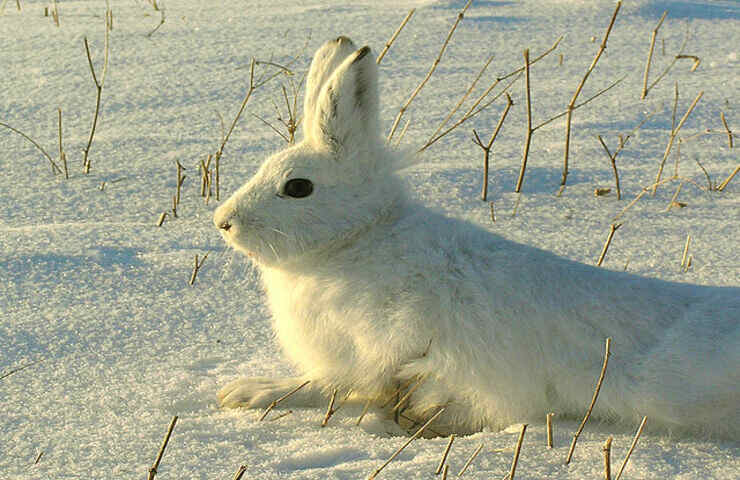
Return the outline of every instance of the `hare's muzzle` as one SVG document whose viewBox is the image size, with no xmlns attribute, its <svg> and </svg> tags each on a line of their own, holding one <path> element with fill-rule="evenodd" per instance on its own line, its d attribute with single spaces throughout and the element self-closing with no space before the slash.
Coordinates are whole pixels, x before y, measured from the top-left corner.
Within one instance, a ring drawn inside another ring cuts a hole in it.
<svg viewBox="0 0 740 480">
<path fill-rule="evenodd" d="M 233 224 L 234 210 L 226 205 L 223 205 L 215 211 L 213 220 L 216 227 L 225 232 L 228 232 L 231 228 Z"/>
</svg>

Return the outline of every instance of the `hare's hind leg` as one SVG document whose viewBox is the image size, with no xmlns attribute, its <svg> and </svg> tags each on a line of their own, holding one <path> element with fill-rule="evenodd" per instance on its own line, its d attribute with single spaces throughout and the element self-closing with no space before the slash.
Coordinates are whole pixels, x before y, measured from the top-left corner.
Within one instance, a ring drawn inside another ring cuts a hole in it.
<svg viewBox="0 0 740 480">
<path fill-rule="evenodd" d="M 295 391 L 280 402 L 280 406 L 297 407 L 315 407 L 323 404 L 325 400 L 320 390 L 314 387 L 304 378 L 298 377 L 274 379 L 272 378 L 257 377 L 253 378 L 240 378 L 229 383 L 222 387 L 217 394 L 220 407 L 233 408 L 241 407 L 254 408 L 265 408 L 275 401 Z"/>
</svg>

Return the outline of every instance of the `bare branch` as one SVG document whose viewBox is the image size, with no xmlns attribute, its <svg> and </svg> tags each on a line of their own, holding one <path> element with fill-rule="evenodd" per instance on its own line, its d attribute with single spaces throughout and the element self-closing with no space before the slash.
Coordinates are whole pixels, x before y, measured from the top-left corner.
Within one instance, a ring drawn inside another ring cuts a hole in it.
<svg viewBox="0 0 740 480">
<path fill-rule="evenodd" d="M 460 471 L 457 476 L 462 477 L 475 458 L 476 458 L 483 448 L 485 444 L 481 443 L 468 459 Z"/>
<path fill-rule="evenodd" d="M 489 158 L 491 149 L 494 142 L 513 103 L 511 98 L 507 92 L 507 104 L 488 143 L 484 145 L 475 130 L 473 130 L 475 137 L 475 143 L 483 149 L 484 153 L 484 167 L 482 192 L 481 196 L 483 201 L 487 201 L 488 174 L 489 170 Z"/>
<path fill-rule="evenodd" d="M 524 70 L 524 66 L 513 71 L 496 79 L 478 98 L 462 117 L 457 122 L 440 133 L 432 135 L 422 147 L 416 153 L 421 153 L 442 138 L 471 118 L 475 116 L 493 103 L 502 95 L 517 81 Z M 483 100 L 487 98 L 490 93 L 501 81 L 508 79 L 514 77 L 499 93 L 482 105 Z M 534 59 L 530 61 L 530 65 L 534 64 L 545 57 L 550 53 L 555 50 L 564 37 L 560 36 L 550 48 Z"/>
<path fill-rule="evenodd" d="M 596 402 L 605 375 L 609 357 L 610 355 L 610 348 L 611 338 L 606 338 L 605 348 L 604 361 L 596 387 L 589 407 L 584 418 L 574 436 L 565 463 L 569 464 L 575 449 L 576 443 L 579 436 L 583 430 L 591 414 Z"/>
<path fill-rule="evenodd" d="M 58 166 L 44 148 L 40 146 L 37 142 L 21 131 L 5 123 L 0 122 L 0 126 L 4 127 L 8 129 L 21 136 L 28 141 L 38 149 L 47 159 L 51 165 L 53 173 L 62 173 L 61 169 Z"/>
<path fill-rule="evenodd" d="M 720 114 L 721 120 L 726 131 L 728 139 L 728 146 L 731 150 L 734 146 L 733 141 L 733 134 L 728 125 L 727 121 L 726 121 L 724 112 L 721 111 Z"/>
<path fill-rule="evenodd" d="M 582 78 L 573 95 L 570 102 L 567 107 L 565 147 L 564 152 L 564 160 L 561 185 L 565 186 L 568 173 L 568 166 L 570 147 L 570 137 L 571 131 L 572 115 L 577 99 L 581 92 L 587 80 L 601 57 L 607 46 L 607 39 L 612 29 L 618 13 L 621 7 L 621 1 L 618 1 L 615 9 L 599 49 L 590 66 Z"/>
<path fill-rule="evenodd" d="M 94 115 L 88 142 L 83 152 L 83 167 L 85 175 L 89 173 L 91 166 L 91 162 L 89 158 L 89 154 L 93 140 L 99 116 L 102 94 L 108 67 L 109 49 L 109 33 L 110 25 L 108 21 L 108 13 L 111 9 L 107 9 L 106 14 L 104 45 L 104 60 L 100 80 L 98 80 L 92 60 L 87 37 L 84 37 L 84 44 L 90 70 L 96 89 L 96 102 Z"/>
<path fill-rule="evenodd" d="M 612 437 L 608 437 L 603 447 L 604 461 L 604 472 L 605 480 L 611 480 L 611 473 L 610 458 L 611 446 L 613 439 Z"/>
<path fill-rule="evenodd" d="M 533 132 L 532 125 L 531 99 L 530 76 L 529 49 L 524 50 L 525 70 L 525 79 L 526 107 L 527 117 L 525 143 L 522 161 L 518 178 L 515 189 L 515 193 L 520 193 L 526 167 L 531 141 L 531 137 Z"/>
<path fill-rule="evenodd" d="M 655 195 L 658 186 L 661 179 L 663 168 L 672 148 L 673 144 L 678 133 L 701 98 L 704 92 L 700 91 L 676 127 L 671 132 L 668 144 L 667 144 L 653 187 L 652 195 Z"/>
<path fill-rule="evenodd" d="M 418 438 L 431 423 L 435 420 L 445 411 L 446 407 L 442 407 L 423 425 L 419 429 L 398 449 L 394 452 L 388 460 L 371 474 L 368 478 L 368 480 L 375 479 L 378 474 L 394 459 L 413 441 Z"/>
<path fill-rule="evenodd" d="M 651 65 L 655 44 L 656 39 L 660 28 L 662 24 L 668 13 L 667 9 L 663 13 L 658 23 L 652 32 L 649 50 L 644 74 L 643 83 L 643 87 L 642 91 L 641 98 L 642 99 L 646 98 L 648 91 L 648 80 L 649 72 Z"/>
<path fill-rule="evenodd" d="M 376 64 L 380 64 L 382 60 L 402 30 L 415 12 L 415 8 L 412 8 L 407 15 L 400 25 L 386 44 L 384 48 L 376 60 Z"/>
<path fill-rule="evenodd" d="M 303 383 L 284 395 L 270 403 L 270 404 L 263 413 L 259 419 L 259 421 L 263 421 L 268 414 L 278 405 L 283 401 L 291 396 L 310 383 L 310 380 L 308 380 Z"/>
<path fill-rule="evenodd" d="M 450 450 L 455 439 L 455 434 L 451 434 L 447 445 L 443 453 L 443 455 L 437 468 L 434 475 L 439 475 L 442 471 L 444 466 Z"/>
<path fill-rule="evenodd" d="M 426 84 L 436 69 L 458 25 L 462 20 L 466 11 L 473 1 L 469 0 L 458 14 L 456 19 L 444 42 L 440 51 L 432 66 L 426 76 L 414 91 L 401 108 L 397 116 L 387 137 L 389 143 L 392 139 L 403 115 L 411 103 Z"/>
<path fill-rule="evenodd" d="M 619 480 L 633 451 L 635 448 L 637 443 L 646 423 L 647 417 L 645 416 L 642 420 L 639 426 L 632 443 L 628 452 L 625 458 L 615 479 L 615 480 Z"/>
<path fill-rule="evenodd" d="M 149 469 L 148 474 L 148 480 L 153 480 L 157 474 L 157 470 L 161 461 L 173 430 L 178 419 L 178 417 L 174 416 L 170 424 L 153 466 Z"/>
<path fill-rule="evenodd" d="M 717 188 L 718 191 L 723 191 L 729 183 L 735 176 L 739 171 L 740 173 L 740 165 L 738 165 L 734 170 Z"/>
<path fill-rule="evenodd" d="M 475 78 L 467 90 L 454 107 L 440 124 L 437 129 L 432 135 L 432 137 L 436 136 L 440 131 L 448 122 L 454 115 L 470 94 L 477 84 L 481 77 L 488 67 L 493 58 L 492 54 L 488 59 Z"/>
<path fill-rule="evenodd" d="M 514 456 L 511 467 L 508 477 L 509 480 L 514 480 L 515 474 L 516 469 L 522 445 L 524 436 L 528 425 L 523 423 L 520 434 L 518 438 Z"/>
</svg>

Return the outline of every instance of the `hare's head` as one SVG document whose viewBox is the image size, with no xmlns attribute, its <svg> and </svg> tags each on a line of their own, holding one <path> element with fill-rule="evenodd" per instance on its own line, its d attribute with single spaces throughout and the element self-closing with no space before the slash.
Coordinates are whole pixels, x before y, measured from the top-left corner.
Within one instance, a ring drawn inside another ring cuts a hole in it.
<svg viewBox="0 0 740 480">
<path fill-rule="evenodd" d="M 214 222 L 230 245 L 254 258 L 258 263 L 273 264 L 298 260 L 302 255 L 328 251 L 346 242 L 386 215 L 402 194 L 393 173 L 392 157 L 380 139 L 378 116 L 377 66 L 369 47 L 357 49 L 348 37 L 340 37 L 324 44 L 314 56 L 307 79 L 303 121 L 304 139 L 298 144 L 268 158 L 253 177 L 215 212 Z"/>
</svg>

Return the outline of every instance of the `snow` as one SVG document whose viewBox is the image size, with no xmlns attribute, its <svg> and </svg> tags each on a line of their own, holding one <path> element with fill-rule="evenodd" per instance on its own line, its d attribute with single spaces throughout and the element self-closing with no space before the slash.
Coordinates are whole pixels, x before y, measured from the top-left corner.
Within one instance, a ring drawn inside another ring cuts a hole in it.
<svg viewBox="0 0 740 480">
<path fill-rule="evenodd" d="M 411 7 L 418 9 L 381 65 L 384 125 L 389 127 L 400 105 L 425 75 L 464 1 L 336 2 L 332 1 L 210 2 L 165 2 L 165 24 L 147 38 L 161 18 L 147 1 L 112 2 L 114 27 L 110 35 L 110 60 L 98 126 L 90 152 L 92 171 L 84 176 L 80 165 L 95 106 L 95 89 L 84 52 L 83 37 L 87 36 L 98 73 L 102 65 L 105 1 L 59 1 L 60 27 L 42 13 L 48 2 L 5 2 L 0 19 L 0 121 L 20 129 L 57 158 L 57 107 L 62 109 L 70 179 L 52 175 L 47 160 L 25 139 L 0 126 L 0 377 L 0 478 L 142 478 L 152 464 L 172 415 L 180 416 L 156 478 L 230 478 L 242 463 L 249 467 L 245 478 L 365 478 L 406 440 L 400 428 L 372 412 L 356 427 L 359 408 L 343 406 L 322 429 L 323 410 L 299 409 L 274 421 L 257 422 L 261 412 L 217 409 L 215 391 L 236 376 L 275 376 L 291 374 L 271 336 L 268 313 L 249 261 L 226 249 L 210 219 L 217 202 L 206 204 L 199 195 L 198 163 L 217 149 L 221 133 L 219 113 L 229 125 L 247 91 L 250 58 L 284 64 L 299 55 L 293 68 L 300 77 L 314 50 L 326 39 L 343 33 L 379 51 Z M 709 191 L 699 162 L 716 184 L 727 178 L 739 161 L 721 133 L 688 138 L 707 129 L 723 131 L 719 111 L 738 130 L 740 6 L 734 1 L 701 2 L 640 0 L 623 3 L 603 56 L 581 95 L 584 99 L 626 74 L 621 85 L 575 113 L 568 188 L 558 197 L 565 123 L 559 120 L 535 132 L 521 198 L 512 193 L 521 160 L 525 118 L 522 80 L 510 90 L 515 103 L 493 149 L 489 199 L 495 201 L 496 223 L 490 221 L 490 206 L 479 199 L 482 153 L 470 140 L 473 127 L 486 139 L 505 105 L 501 100 L 431 148 L 407 174 L 418 197 L 451 214 L 473 220 L 506 237 L 588 263 L 596 262 L 613 218 L 653 180 L 670 134 L 675 81 L 679 85 L 678 119 L 700 90 L 705 94 L 681 130 L 679 175 L 687 181 L 677 198 L 687 206 L 665 211 L 680 182 L 670 182 L 630 207 L 610 247 L 603 267 L 683 282 L 740 286 L 740 178 L 735 178 L 723 192 Z M 421 145 L 460 97 L 489 55 L 496 56 L 477 90 L 521 65 L 523 48 L 539 55 L 564 33 L 560 48 L 531 68 L 534 124 L 562 111 L 596 52 L 615 5 L 612 1 L 473 2 L 432 79 L 406 113 L 412 121 L 402 145 L 410 149 Z M 555 417 L 555 449 L 544 448 L 544 422 L 528 426 L 515 478 L 597 478 L 602 475 L 602 444 L 611 435 L 614 470 L 620 465 L 635 433 L 595 421 L 587 425 L 570 466 L 562 464 L 578 420 Z M 738 442 L 669 437 L 650 432 L 650 420 L 622 478 L 737 478 L 740 467 Z M 221 165 L 222 198 L 234 191 L 283 140 L 252 115 L 274 121 L 273 100 L 280 103 L 282 75 L 256 91 L 225 149 Z M 502 477 L 509 469 L 519 427 L 500 432 L 483 432 L 457 439 L 448 458 L 454 474 L 482 442 L 485 447 L 464 475 L 468 478 Z M 431 478 L 448 439 L 415 440 L 377 478 Z M 658 39 L 651 78 L 656 78 L 690 32 L 685 53 L 702 59 L 697 71 L 689 72 L 692 60 L 680 60 L 644 101 L 639 98 L 650 33 L 664 10 L 669 12 Z M 658 110 L 617 158 L 624 199 L 616 201 L 611 166 L 595 136 L 601 134 L 611 149 L 649 113 Z M 160 213 L 170 209 L 176 182 L 175 160 L 187 168 L 179 215 L 156 227 Z M 692 266 L 686 273 L 679 267 L 687 235 L 691 235 Z M 209 253 L 192 287 L 188 284 L 195 256 Z M 672 175 L 678 152 L 676 144 L 664 171 Z M 595 197 L 596 187 L 612 187 L 610 195 Z"/>
</svg>

